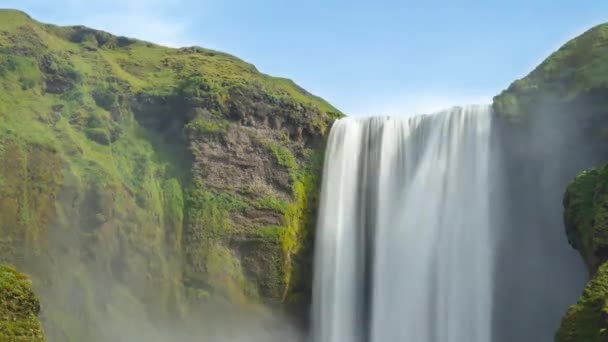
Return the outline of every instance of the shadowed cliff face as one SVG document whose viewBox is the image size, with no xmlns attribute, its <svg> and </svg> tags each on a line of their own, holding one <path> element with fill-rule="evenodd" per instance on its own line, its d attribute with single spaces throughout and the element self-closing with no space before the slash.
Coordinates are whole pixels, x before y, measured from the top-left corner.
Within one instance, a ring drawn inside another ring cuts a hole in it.
<svg viewBox="0 0 608 342">
<path fill-rule="evenodd" d="M 560 318 L 566 313 L 568 305 L 573 304 L 585 284 L 586 274 L 582 260 L 568 245 L 568 240 L 573 241 L 572 233 L 566 234 L 562 217 L 563 190 L 572 179 L 583 170 L 605 162 L 608 150 L 605 132 L 608 127 L 608 110 L 605 85 L 608 80 L 604 59 L 607 54 L 608 26 L 602 25 L 590 30 L 581 36 L 567 43 L 526 77 L 513 83 L 509 88 L 494 99 L 494 108 L 499 118 L 501 135 L 499 139 L 507 159 L 502 170 L 510 181 L 505 191 L 508 197 L 510 214 L 505 219 L 505 235 L 497 251 L 499 255 L 497 278 L 495 335 L 497 341 L 528 341 L 549 340 L 559 325 Z M 557 338 L 561 341 L 580 341 L 588 339 L 568 339 L 560 332 Z M 561 325 L 570 324 L 571 318 L 567 318 Z M 591 287 L 604 280 L 598 279 Z"/>
<path fill-rule="evenodd" d="M 226 54 L 196 47 L 171 49 L 83 27 L 59 27 L 38 23 L 21 12 L 1 10 L 0 15 L 0 261 L 12 262 L 31 275 L 41 297 L 43 322 L 50 341 L 163 341 L 171 339 L 192 340 L 281 340 L 297 338 L 288 323 L 260 305 L 305 312 L 310 291 L 311 234 L 325 134 L 332 121 L 343 114 L 290 81 L 261 74 L 253 66 Z"/>
<path fill-rule="evenodd" d="M 584 265 L 577 254 L 568 244 L 562 219 L 561 205 L 563 190 L 571 178 L 583 169 L 594 164 L 594 157 L 586 149 L 585 135 L 578 131 L 578 124 L 568 113 L 563 116 L 555 111 L 540 115 L 525 126 L 514 126 L 503 123 L 499 124 L 500 139 L 505 162 L 500 171 L 506 181 L 503 194 L 506 216 L 496 223 L 502 233 L 497 246 L 497 261 L 495 277 L 495 341 L 531 341 L 550 340 L 568 306 L 575 301 L 583 286 L 586 278 Z"/>
</svg>

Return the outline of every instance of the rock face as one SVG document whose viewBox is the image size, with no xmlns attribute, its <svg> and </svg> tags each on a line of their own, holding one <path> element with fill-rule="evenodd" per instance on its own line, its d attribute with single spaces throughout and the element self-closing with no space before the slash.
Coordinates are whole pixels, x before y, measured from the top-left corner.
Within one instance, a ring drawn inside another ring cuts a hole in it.
<svg viewBox="0 0 608 342">
<path fill-rule="evenodd" d="M 116 321 L 116 309 L 150 320 L 178 320 L 197 311 L 191 306 L 218 302 L 245 305 L 261 303 L 305 313 L 310 293 L 311 234 L 326 134 L 332 122 L 343 115 L 325 101 L 306 92 L 291 81 L 261 74 L 252 66 L 230 55 L 197 47 L 172 49 L 83 27 L 60 27 L 43 24 L 18 11 L 0 10 L 0 261 L 12 262 L 29 273 L 37 282 L 47 318 L 44 323 L 50 340 L 87 341 L 122 340 L 126 336 L 113 336 L 107 323 Z"/>
<path fill-rule="evenodd" d="M 37 297 L 34 295 L 31 282 L 28 277 L 18 272 L 12 267 L 4 265 L 0 265 L 0 340 L 8 342 L 18 342 L 22 341 L 41 342 L 45 341 L 44 334 L 38 316 L 40 309 L 40 304 Z"/>
</svg>

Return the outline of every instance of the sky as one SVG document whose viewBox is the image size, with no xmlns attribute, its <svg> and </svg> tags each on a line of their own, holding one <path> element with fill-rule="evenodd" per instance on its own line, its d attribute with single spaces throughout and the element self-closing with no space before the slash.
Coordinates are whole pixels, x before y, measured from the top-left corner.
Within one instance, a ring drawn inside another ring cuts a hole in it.
<svg viewBox="0 0 608 342">
<path fill-rule="evenodd" d="M 454 105 L 491 102 L 491 98 L 509 85 L 513 80 L 523 77 L 546 57 L 570 39 L 597 24 L 608 21 L 608 1 L 600 0 L 468 0 L 438 1 L 382 0 L 370 1 L 348 0 L 94 0 L 0 0 L 0 8 L 15 8 L 25 11 L 39 21 L 62 25 L 80 24 L 173 47 L 197 45 L 230 53 L 256 65 L 259 70 L 270 75 L 290 78 L 311 92 L 324 98 L 348 115 L 392 115 L 403 116 L 431 112 Z"/>
</svg>

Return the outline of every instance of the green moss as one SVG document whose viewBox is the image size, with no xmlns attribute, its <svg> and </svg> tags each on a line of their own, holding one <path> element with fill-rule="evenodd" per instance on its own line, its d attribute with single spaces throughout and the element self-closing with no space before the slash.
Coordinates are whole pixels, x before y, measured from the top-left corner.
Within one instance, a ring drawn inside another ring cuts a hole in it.
<svg viewBox="0 0 608 342">
<path fill-rule="evenodd" d="M 230 193 L 225 192 L 218 194 L 216 200 L 219 206 L 225 210 L 229 212 L 241 212 L 246 210 L 249 208 L 249 204 L 248 204 L 240 198 L 240 196 Z"/>
<path fill-rule="evenodd" d="M 568 187 L 564 198 L 565 218 L 568 236 L 570 243 L 581 252 L 591 272 L 595 271 L 599 264 L 608 259 L 608 166 L 603 168 L 586 171 L 577 176 Z"/>
<path fill-rule="evenodd" d="M 256 207 L 260 209 L 265 209 L 283 213 L 287 211 L 289 204 L 285 201 L 271 196 L 267 196 L 259 199 L 256 204 Z"/>
<path fill-rule="evenodd" d="M 550 108 L 556 112 L 569 103 L 573 103 L 580 97 L 599 89 L 604 89 L 608 87 L 608 63 L 605 57 L 608 53 L 608 24 L 603 24 L 595 27 L 568 42 L 545 60 L 526 77 L 512 83 L 509 88 L 494 98 L 494 110 L 500 115 L 513 122 L 525 122 L 526 117 L 544 109 Z M 550 107 L 551 103 L 555 106 Z"/>
<path fill-rule="evenodd" d="M 283 302 L 294 302 L 296 298 L 300 296 L 302 291 L 309 293 L 310 289 L 311 270 L 312 250 L 312 236 L 314 229 L 318 200 L 320 177 L 322 166 L 323 154 L 312 150 L 305 150 L 306 162 L 304 167 L 292 171 L 292 195 L 294 199 L 284 212 L 285 227 L 280 232 L 280 242 L 283 253 L 283 272 L 285 286 L 283 296 Z"/>
<path fill-rule="evenodd" d="M 2 56 L 0 59 L 0 76 L 5 76 L 9 73 L 14 72 L 16 71 L 19 65 L 19 63 L 17 57 L 11 56 Z"/>
<path fill-rule="evenodd" d="M 199 219 L 204 219 L 209 227 L 213 227 L 218 233 L 229 228 L 228 218 L 225 210 L 216 200 L 216 196 L 208 190 L 201 184 L 198 186 L 191 187 L 186 199 L 186 204 L 187 212 L 189 215 L 188 220 L 195 223 Z M 204 214 L 206 211 L 208 215 Z"/>
<path fill-rule="evenodd" d="M 282 301 L 291 303 L 302 297 L 302 292 L 309 292 L 310 288 L 312 249 L 312 233 L 314 228 L 319 189 L 319 179 L 322 168 L 323 154 L 311 149 L 305 149 L 302 167 L 289 148 L 267 140 L 261 140 L 262 144 L 272 152 L 279 166 L 285 167 L 289 173 L 291 182 L 292 201 L 289 203 L 270 197 L 261 198 L 256 205 L 258 207 L 277 211 L 283 214 L 284 226 L 268 228 L 258 233 L 272 241 L 278 235 L 278 241 L 282 251 L 280 270 L 283 278 L 281 282 L 283 284 Z"/>
<path fill-rule="evenodd" d="M 300 253 L 308 236 L 311 232 L 311 228 L 313 216 L 309 212 L 311 209 L 309 205 L 309 198 L 316 195 L 316 176 L 310 175 L 304 175 L 294 182 L 292 189 L 295 200 L 287 209 L 284 214 L 285 228 L 281 230 L 280 241 L 284 256 L 284 281 L 286 285 L 283 300 L 287 300 L 287 297 L 291 289 L 293 277 L 297 272 L 294 257 Z"/>
<path fill-rule="evenodd" d="M 281 226 L 271 225 L 270 226 L 266 226 L 256 229 L 256 233 L 262 238 L 268 241 L 273 242 L 280 242 L 282 236 L 282 232 L 285 228 Z"/>
<path fill-rule="evenodd" d="M 239 259 L 235 257 L 229 249 L 223 246 L 224 241 L 233 228 L 229 213 L 244 209 L 245 204 L 234 195 L 226 193 L 215 195 L 200 183 L 190 189 L 186 197 L 187 231 L 186 255 L 192 268 L 188 274 L 190 278 L 195 279 L 199 286 L 208 286 L 224 296 L 234 301 L 243 302 L 249 297 L 255 295 L 255 287 L 247 281 L 243 274 Z"/>
<path fill-rule="evenodd" d="M 211 82 L 205 79 L 202 75 L 196 74 L 187 77 L 180 81 L 177 86 L 177 92 L 179 96 L 190 103 L 200 105 L 211 104 L 211 106 L 217 103 L 217 89 L 212 90 L 212 86 Z"/>
<path fill-rule="evenodd" d="M 587 285 L 582 294 L 578 302 L 570 307 L 566 315 L 562 320 L 561 325 L 555 337 L 555 342 L 565 342 L 608 341 L 608 263 L 604 263 L 598 270 L 596 274 Z"/>
<path fill-rule="evenodd" d="M 168 229 L 169 243 L 173 250 L 177 251 L 181 246 L 183 225 L 184 223 L 184 198 L 182 188 L 178 180 L 174 178 L 172 178 L 164 182 L 163 187 L 164 212 L 165 224 Z"/>
<path fill-rule="evenodd" d="M 224 132 L 227 130 L 229 125 L 227 121 L 217 119 L 213 120 L 207 119 L 203 117 L 197 117 L 185 126 L 190 134 L 199 135 Z"/>
<path fill-rule="evenodd" d="M 40 304 L 32 289 L 31 281 L 24 275 L 18 272 L 12 267 L 4 265 L 0 265 L 0 341 L 12 342 L 27 341 L 34 342 L 45 341 L 44 334 L 37 316 L 40 310 Z"/>
<path fill-rule="evenodd" d="M 112 142 L 111 141 L 109 133 L 106 129 L 102 128 L 90 128 L 85 130 L 85 133 L 87 137 L 93 141 L 102 145 L 108 145 Z"/>
<path fill-rule="evenodd" d="M 111 110 L 118 102 L 119 97 L 120 89 L 112 84 L 104 83 L 99 83 L 93 90 L 91 94 L 96 104 L 100 107 L 107 110 Z"/>
<path fill-rule="evenodd" d="M 184 199 L 181 186 L 178 180 L 173 178 L 165 181 L 163 188 L 165 206 L 166 210 L 165 210 L 167 219 L 171 221 L 171 226 L 176 226 L 174 227 L 182 226 L 183 218 Z"/>
<path fill-rule="evenodd" d="M 506 93 L 502 96 L 496 97 L 494 101 L 494 111 L 501 113 L 509 119 L 512 120 L 518 120 L 521 113 L 521 109 L 519 105 L 517 97 L 511 94 Z"/>
<path fill-rule="evenodd" d="M 568 187 L 564 198 L 565 220 L 569 241 L 582 255 L 593 277 L 587 285 L 577 304 L 570 307 L 567 314 L 563 319 L 555 340 L 560 342 L 573 341 L 603 341 L 608 340 L 608 262 L 608 208 L 608 165 L 604 167 L 583 172 L 574 179 Z"/>
<path fill-rule="evenodd" d="M 280 145 L 273 142 L 267 141 L 262 141 L 272 152 L 278 164 L 279 165 L 287 168 L 290 172 L 290 174 L 294 174 L 297 172 L 298 166 L 297 160 L 290 150 L 285 146 Z"/>
<path fill-rule="evenodd" d="M 589 30 L 582 35 L 570 41 L 547 59 L 533 72 L 536 77 L 541 78 L 546 81 L 553 81 L 560 80 L 571 82 L 574 86 L 572 90 L 574 92 L 595 87 L 601 87 L 606 85 L 606 77 L 608 73 L 608 69 L 603 57 L 608 52 L 608 48 L 605 43 L 608 39 L 608 24 L 603 24 L 595 27 Z"/>
<path fill-rule="evenodd" d="M 245 303 L 252 298 L 257 296 L 255 288 L 244 276 L 240 261 L 232 254 L 231 250 L 220 245 L 215 244 L 210 247 L 206 261 L 207 276 L 209 277 L 209 284 L 215 289 L 231 300 L 236 302 Z"/>
<path fill-rule="evenodd" d="M 47 225 L 53 220 L 55 213 L 53 199 L 56 195 L 62 180 L 61 164 L 57 153 L 52 147 L 35 144 L 21 144 L 13 140 L 0 140 L 4 152 L 0 154 L 0 174 L 4 180 L 4 185 L 0 190 L 0 234 L 3 238 L 0 243 L 3 252 L 0 257 L 5 260 L 9 258 L 39 255 L 46 250 L 46 237 Z"/>
<path fill-rule="evenodd" d="M 187 229 L 186 254 L 193 269 L 189 273 L 190 278 L 195 278 L 198 282 L 214 288 L 231 299 L 241 301 L 249 294 L 254 293 L 251 286 L 242 275 L 239 262 L 223 244 L 233 229 L 233 223 L 230 217 L 230 213 L 245 209 L 246 204 L 233 194 L 223 193 L 217 195 L 206 189 L 200 181 L 196 186 L 191 187 L 186 197 Z"/>
<path fill-rule="evenodd" d="M 20 85 L 21 90 L 25 91 L 36 88 L 41 82 L 41 76 L 36 65 L 36 61 L 32 58 L 20 56 L 6 55 L 0 54 L 0 77 L 11 80 L 13 85 Z M 10 85 L 6 84 L 5 87 Z"/>
<path fill-rule="evenodd" d="M 228 193 L 215 194 L 208 190 L 201 182 L 190 189 L 186 198 L 187 227 L 186 236 L 186 254 L 191 267 L 187 273 L 193 284 L 197 284 L 198 288 L 208 288 L 234 302 L 243 303 L 257 299 L 257 288 L 244 276 L 239 258 L 233 254 L 231 250 L 224 246 L 234 228 L 231 218 L 232 214 L 246 209 L 248 205 L 234 194 Z"/>
</svg>

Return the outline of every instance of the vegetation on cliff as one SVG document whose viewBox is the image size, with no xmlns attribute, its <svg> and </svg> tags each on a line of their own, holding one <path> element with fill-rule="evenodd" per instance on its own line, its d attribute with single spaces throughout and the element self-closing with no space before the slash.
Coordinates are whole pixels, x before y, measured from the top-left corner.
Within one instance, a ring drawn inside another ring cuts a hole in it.
<svg viewBox="0 0 608 342">
<path fill-rule="evenodd" d="M 564 199 L 564 206 L 565 210 L 564 217 L 569 241 L 573 247 L 580 251 L 589 269 L 590 273 L 594 273 L 608 258 L 608 166 L 598 169 L 592 169 L 579 174 L 568 187 Z"/>
<path fill-rule="evenodd" d="M 16 271 L 13 267 L 5 265 L 0 265 L 0 340 L 8 342 L 18 342 L 22 341 L 37 342 L 41 342 L 45 341 L 44 334 L 38 316 L 40 309 L 40 304 L 37 297 L 33 293 L 31 281 L 28 277 Z"/>
<path fill-rule="evenodd" d="M 608 321 L 606 315 L 608 311 L 608 262 L 607 246 L 608 240 L 608 165 L 599 169 L 593 169 L 582 173 L 568 186 L 564 199 L 564 217 L 569 240 L 573 247 L 579 250 L 585 261 L 592 276 L 578 302 L 569 308 L 556 335 L 556 341 L 562 342 L 569 341 L 603 341 L 608 340 Z"/>
<path fill-rule="evenodd" d="M 527 76 L 512 83 L 509 88 L 494 98 L 493 108 L 501 115 L 515 122 L 523 122 L 538 111 L 545 110 L 547 105 L 552 102 L 556 102 L 562 105 L 570 104 L 594 106 L 578 113 L 584 118 L 592 117 L 595 110 L 604 110 L 593 105 L 602 105 L 595 100 L 605 95 L 608 84 L 608 64 L 604 59 L 608 52 L 608 24 L 602 24 L 591 29 L 580 36 L 571 40 L 544 61 Z"/>
<path fill-rule="evenodd" d="M 160 317 L 187 314 L 185 303 L 216 297 L 239 303 L 287 303 L 309 295 L 311 237 L 324 137 L 331 122 L 342 115 L 337 109 L 288 80 L 264 75 L 253 66 L 225 53 L 195 47 L 172 49 L 83 27 L 60 27 L 43 24 L 18 11 L 0 9 L 0 260 L 14 263 L 28 271 L 37 280 L 44 300 L 72 303 L 74 307 L 49 304 L 49 333 L 56 339 L 79 341 L 103 334 L 94 327 L 112 312 L 95 304 L 103 299 L 93 289 L 110 281 L 123 289 L 124 302 L 134 302 L 149 316 Z M 70 300 L 70 293 L 77 293 L 79 300 Z"/>
</svg>

